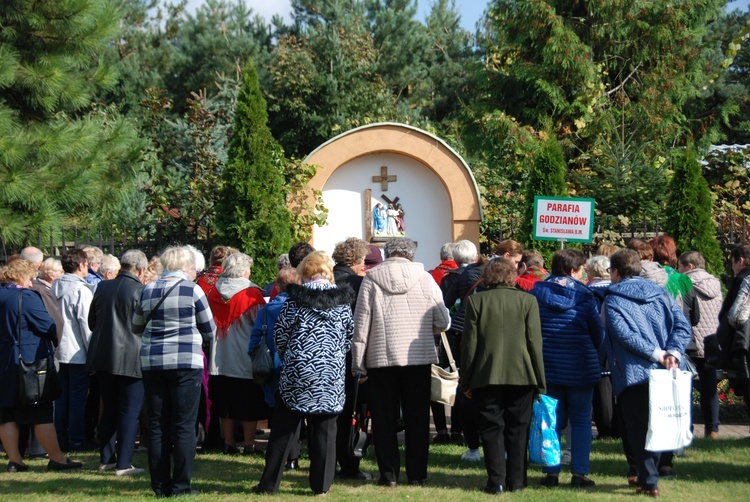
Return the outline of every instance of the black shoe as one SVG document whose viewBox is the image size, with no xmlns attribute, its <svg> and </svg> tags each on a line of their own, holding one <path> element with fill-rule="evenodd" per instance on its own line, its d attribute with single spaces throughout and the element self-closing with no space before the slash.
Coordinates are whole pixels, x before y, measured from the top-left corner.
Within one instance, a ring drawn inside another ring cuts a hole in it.
<svg viewBox="0 0 750 502">
<path fill-rule="evenodd" d="M 414 479 L 416 480 L 409 480 L 408 483 L 409 485 L 416 486 L 422 486 L 425 484 L 425 480 L 418 480 Z"/>
<path fill-rule="evenodd" d="M 15 473 L 28 471 L 29 467 L 28 465 L 20 464 L 13 462 L 9 462 L 7 466 L 7 472 L 11 473 Z"/>
<path fill-rule="evenodd" d="M 582 488 L 591 487 L 595 486 L 595 482 L 592 480 L 584 476 L 574 474 L 571 479 L 570 484 L 572 488 Z"/>
<path fill-rule="evenodd" d="M 48 463 L 47 469 L 50 471 L 62 471 L 66 470 L 79 469 L 82 467 L 82 463 L 73 461 L 68 458 L 65 463 L 59 463 L 51 459 Z"/>
<path fill-rule="evenodd" d="M 451 439 L 451 443 L 459 445 L 464 445 L 465 443 L 464 436 L 463 434 L 458 432 L 453 432 L 455 433 L 451 433 L 450 437 Z"/>
<path fill-rule="evenodd" d="M 432 442 L 434 444 L 451 444 L 451 435 L 447 433 L 441 433 L 433 437 Z"/>
<path fill-rule="evenodd" d="M 222 449 L 222 453 L 226 455 L 234 455 L 239 453 L 239 452 L 238 448 L 232 445 L 229 445 L 225 444 Z"/>
<path fill-rule="evenodd" d="M 299 466 L 298 459 L 294 459 L 287 461 L 286 466 L 285 465 L 286 470 L 298 470 Z"/>
<path fill-rule="evenodd" d="M 367 481 L 372 480 L 372 475 L 358 470 L 359 471 L 353 472 L 346 472 L 340 471 L 337 475 L 338 478 L 344 480 Z"/>
<path fill-rule="evenodd" d="M 390 481 L 386 479 L 381 477 L 378 481 L 377 484 L 379 486 L 383 486 L 387 487 L 394 488 L 398 485 L 396 481 Z"/>
<path fill-rule="evenodd" d="M 265 453 L 264 451 L 258 448 L 253 445 L 243 445 L 243 449 L 242 454 L 245 455 L 258 455 L 262 456 L 266 454 Z"/>
<path fill-rule="evenodd" d="M 550 474 L 547 474 L 541 481 L 541 485 L 547 487 L 557 487 L 559 484 L 559 476 Z"/>
<path fill-rule="evenodd" d="M 501 485 L 497 485 L 490 483 L 488 483 L 483 490 L 485 493 L 492 494 L 500 494 L 504 493 L 504 487 Z"/>
</svg>

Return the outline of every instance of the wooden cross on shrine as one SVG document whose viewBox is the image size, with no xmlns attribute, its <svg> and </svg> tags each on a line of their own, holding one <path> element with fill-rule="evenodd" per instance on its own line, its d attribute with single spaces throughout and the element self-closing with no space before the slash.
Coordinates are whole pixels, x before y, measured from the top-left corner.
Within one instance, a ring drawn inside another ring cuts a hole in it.
<svg viewBox="0 0 750 502">
<path fill-rule="evenodd" d="M 388 170 L 387 166 L 381 166 L 381 172 L 380 176 L 373 176 L 372 179 L 373 182 L 381 182 L 381 190 L 387 191 L 389 182 L 397 182 L 397 175 L 388 175 Z"/>
<path fill-rule="evenodd" d="M 400 199 L 400 197 L 396 197 L 392 200 L 384 194 L 382 194 L 381 197 L 384 200 L 389 204 L 395 207 L 398 202 Z"/>
</svg>

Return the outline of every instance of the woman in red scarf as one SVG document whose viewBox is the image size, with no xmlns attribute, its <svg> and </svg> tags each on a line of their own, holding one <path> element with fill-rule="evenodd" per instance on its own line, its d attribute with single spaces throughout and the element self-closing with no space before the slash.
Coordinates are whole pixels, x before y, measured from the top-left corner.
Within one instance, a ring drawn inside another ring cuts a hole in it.
<svg viewBox="0 0 750 502">
<path fill-rule="evenodd" d="M 217 334 L 210 351 L 209 371 L 210 375 L 210 394 L 212 401 L 212 416 L 220 417 L 224 440 L 223 454 L 239 453 L 235 445 L 234 430 L 235 421 L 241 421 L 244 435 L 243 454 L 259 453 L 254 444 L 257 421 L 268 418 L 268 408 L 261 389 L 253 380 L 251 360 L 247 352 L 251 332 L 258 311 L 265 303 L 261 290 L 249 280 L 253 259 L 246 254 L 236 253 L 227 257 L 223 262 L 221 275 L 208 293 L 208 300 L 217 328 Z"/>
</svg>

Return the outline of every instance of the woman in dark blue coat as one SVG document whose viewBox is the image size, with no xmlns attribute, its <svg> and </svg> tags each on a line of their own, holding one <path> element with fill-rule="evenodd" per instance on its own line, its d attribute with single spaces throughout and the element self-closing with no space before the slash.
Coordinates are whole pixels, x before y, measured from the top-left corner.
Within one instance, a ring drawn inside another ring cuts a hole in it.
<svg viewBox="0 0 750 502">
<path fill-rule="evenodd" d="M 588 478 L 591 441 L 591 418 L 593 391 L 602 376 L 597 349 L 603 344 L 604 334 L 598 303 L 593 294 L 582 282 L 586 260 L 582 253 L 569 249 L 561 249 L 554 254 L 552 265 L 552 276 L 542 282 L 537 282 L 531 292 L 537 297 L 541 320 L 544 364 L 548 395 L 558 400 L 557 411 L 557 423 L 558 435 L 569 419 L 571 428 L 571 486 L 577 488 L 593 486 L 594 482 Z M 560 465 L 545 467 L 546 476 L 541 483 L 546 486 L 558 486 Z"/>
<path fill-rule="evenodd" d="M 0 436 L 9 460 L 7 472 L 21 472 L 29 469 L 23 461 L 19 449 L 19 424 L 33 425 L 36 437 L 49 456 L 48 470 L 62 470 L 80 468 L 82 464 L 66 458 L 60 450 L 53 421 L 53 401 L 31 405 L 22 405 L 19 400 L 18 363 L 18 345 L 24 361 L 32 361 L 46 357 L 53 352 L 52 344 L 57 342 L 56 325 L 46 309 L 39 294 L 30 289 L 32 278 L 36 276 L 36 267 L 29 261 L 17 260 L 0 269 L 0 382 Z M 19 313 L 20 317 L 20 334 L 19 329 Z"/>
</svg>

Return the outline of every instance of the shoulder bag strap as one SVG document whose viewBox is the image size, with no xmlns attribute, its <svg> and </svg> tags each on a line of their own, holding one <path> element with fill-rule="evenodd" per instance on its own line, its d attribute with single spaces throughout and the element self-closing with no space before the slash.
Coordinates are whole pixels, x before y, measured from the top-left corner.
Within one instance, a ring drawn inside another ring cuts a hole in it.
<svg viewBox="0 0 750 502">
<path fill-rule="evenodd" d="M 160 299 L 158 303 L 154 306 L 145 320 L 144 325 L 148 325 L 153 316 L 158 309 L 169 295 L 184 279 L 179 279 Z"/>
<path fill-rule="evenodd" d="M 22 325 L 22 290 L 19 290 L 18 301 L 18 310 L 17 327 L 16 332 L 17 330 L 17 337 L 11 330 L 11 335 L 13 338 L 15 343 L 18 348 L 19 358 L 21 357 L 20 350 L 20 341 Z"/>
<path fill-rule="evenodd" d="M 468 291 L 465 295 L 462 300 L 462 302 L 464 305 L 467 299 L 476 289 L 480 284 L 481 284 L 482 280 L 481 278 L 475 282 Z"/>
<path fill-rule="evenodd" d="M 450 366 L 452 371 L 456 373 L 457 369 L 453 355 L 446 336 L 444 330 L 441 335 L 443 346 L 449 361 Z"/>
</svg>

